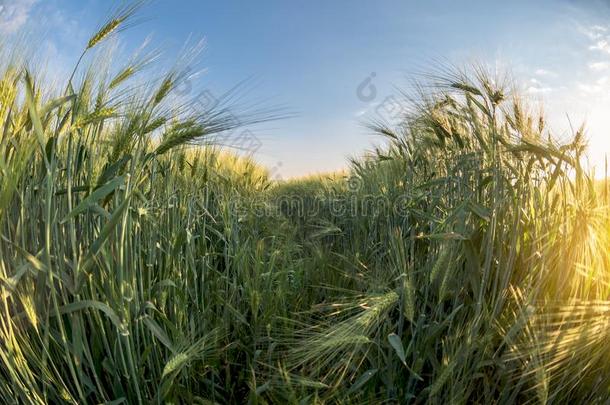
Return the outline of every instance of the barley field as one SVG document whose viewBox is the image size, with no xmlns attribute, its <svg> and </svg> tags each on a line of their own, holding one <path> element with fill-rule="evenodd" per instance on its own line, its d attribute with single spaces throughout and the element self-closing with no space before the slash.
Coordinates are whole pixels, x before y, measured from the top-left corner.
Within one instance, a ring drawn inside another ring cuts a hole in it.
<svg viewBox="0 0 610 405">
<path fill-rule="evenodd" d="M 422 90 L 399 125 L 370 124 L 387 145 L 351 161 L 344 172 L 278 181 L 252 159 L 223 148 L 214 139 L 236 126 L 275 118 L 274 113 L 247 114 L 237 123 L 229 104 L 196 111 L 171 97 L 185 75 L 173 68 L 158 80 L 139 81 L 139 70 L 156 59 L 113 60 L 115 75 L 98 74 L 96 63 L 78 65 L 69 81 L 54 86 L 9 44 L 2 44 L 0 66 L 0 395 L 4 403 L 138 404 L 143 403 L 357 404 L 408 403 L 418 404 L 607 403 L 610 399 L 610 185 L 581 165 L 587 152 L 582 128 L 562 143 L 546 128 L 545 116 L 524 102 L 512 83 L 478 66 L 445 69 L 422 78 Z M 92 53 L 128 24 L 136 8 L 128 7 L 112 17 L 89 41 L 83 54 Z"/>
</svg>

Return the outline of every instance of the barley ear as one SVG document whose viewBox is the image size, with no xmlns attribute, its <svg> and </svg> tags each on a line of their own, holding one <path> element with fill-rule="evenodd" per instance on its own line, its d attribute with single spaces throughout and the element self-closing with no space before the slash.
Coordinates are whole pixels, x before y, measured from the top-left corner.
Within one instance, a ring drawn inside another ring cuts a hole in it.
<svg viewBox="0 0 610 405">
<path fill-rule="evenodd" d="M 88 43 L 86 48 L 87 50 L 92 48 L 96 45 L 102 41 L 118 28 L 124 20 L 122 19 L 115 18 L 102 27 L 94 36 L 92 36 Z"/>
<path fill-rule="evenodd" d="M 107 23 L 95 34 L 91 37 L 87 44 L 86 50 L 89 50 L 101 42 L 115 32 L 120 29 L 123 24 L 144 4 L 144 0 L 137 0 L 139 1 L 134 1 L 116 11 Z"/>
</svg>

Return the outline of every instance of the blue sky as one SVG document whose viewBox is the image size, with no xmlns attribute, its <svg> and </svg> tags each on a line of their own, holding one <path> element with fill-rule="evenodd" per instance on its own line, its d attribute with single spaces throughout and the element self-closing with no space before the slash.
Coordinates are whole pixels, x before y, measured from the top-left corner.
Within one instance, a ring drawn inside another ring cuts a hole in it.
<svg viewBox="0 0 610 405">
<path fill-rule="evenodd" d="M 252 130 L 263 143 L 255 157 L 283 177 L 333 170 L 345 167 L 346 157 L 359 155 L 381 140 L 366 129 L 363 123 L 388 114 L 387 102 L 396 92 L 395 87 L 408 88 L 414 75 L 436 67 L 437 61 L 442 60 L 459 65 L 475 61 L 511 71 L 533 103 L 543 102 L 549 115 L 551 125 L 559 134 L 567 135 L 571 123 L 575 127 L 587 119 L 592 163 L 599 165 L 610 148 L 610 50 L 610 9 L 604 2 L 556 0 L 500 2 L 484 1 L 388 1 L 370 2 L 361 0 L 292 2 L 280 1 L 183 1 L 155 0 L 140 13 L 141 23 L 120 35 L 126 55 L 152 33 L 152 44 L 164 50 L 164 60 L 171 62 L 188 38 L 206 38 L 206 46 L 201 63 L 206 69 L 201 84 L 218 95 L 245 79 L 251 80 L 245 99 L 273 106 L 283 106 L 295 113 L 295 117 L 260 125 Z M 112 2 L 100 0 L 0 0 L 0 35 L 26 30 L 34 31 L 40 39 L 40 47 L 50 58 L 50 71 L 68 72 L 88 38 L 103 22 Z M 358 93 L 359 86 L 368 78 L 372 80 L 361 87 L 367 91 Z M 368 84 L 375 86 L 373 95 Z"/>
</svg>

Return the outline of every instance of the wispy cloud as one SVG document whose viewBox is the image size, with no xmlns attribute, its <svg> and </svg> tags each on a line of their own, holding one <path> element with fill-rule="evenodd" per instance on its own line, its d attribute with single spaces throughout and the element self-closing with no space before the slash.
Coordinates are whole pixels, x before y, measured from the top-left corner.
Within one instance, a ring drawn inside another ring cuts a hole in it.
<svg viewBox="0 0 610 405">
<path fill-rule="evenodd" d="M 608 28 L 600 25 L 594 25 L 590 28 L 595 32 L 608 32 Z"/>
<path fill-rule="evenodd" d="M 552 91 L 552 88 L 550 87 L 544 87 L 531 86 L 526 89 L 528 94 L 540 94 L 547 93 Z"/>
<path fill-rule="evenodd" d="M 533 73 L 538 76 L 557 77 L 557 73 L 556 73 L 552 71 L 541 68 L 538 69 Z"/>
<path fill-rule="evenodd" d="M 588 82 L 577 82 L 577 89 L 581 92 L 589 95 L 594 94 L 599 94 L 608 90 L 608 86 L 610 82 L 610 76 L 604 75 Z"/>
<path fill-rule="evenodd" d="M 580 27 L 580 30 L 584 35 L 588 37 L 591 43 L 587 49 L 594 51 L 599 51 L 610 54 L 610 33 L 608 27 L 598 25 L 594 25 L 589 27 Z"/>
<path fill-rule="evenodd" d="M 29 18 L 30 12 L 37 0 L 0 0 L 0 33 L 5 34 L 9 34 L 15 32 L 25 24 Z"/>
<path fill-rule="evenodd" d="M 540 67 L 529 71 L 530 77 L 526 86 L 524 89 L 527 94 L 534 95 L 540 95 L 551 92 L 555 91 L 557 88 L 555 81 L 559 76 L 557 72 L 546 69 Z"/>
<path fill-rule="evenodd" d="M 588 64 L 589 69 L 590 69 L 594 71 L 604 71 L 610 68 L 610 62 L 592 62 Z"/>
<path fill-rule="evenodd" d="M 606 46 L 607 39 L 608 33 L 608 28 L 600 25 L 586 26 L 578 26 L 578 29 L 581 32 L 595 44 L 588 48 L 593 50 L 600 49 Z"/>
<path fill-rule="evenodd" d="M 594 44 L 589 46 L 589 49 L 592 50 L 602 51 L 603 52 L 610 53 L 610 43 L 605 39 L 598 39 Z"/>
<path fill-rule="evenodd" d="M 529 80 L 530 84 L 526 89 L 527 94 L 541 94 L 550 92 L 553 90 L 552 87 L 546 85 L 540 80 L 536 78 L 532 78 Z M 545 76 L 543 75 L 537 75 L 540 76 Z"/>
<path fill-rule="evenodd" d="M 578 85 L 578 89 L 582 92 L 589 94 L 593 94 L 601 92 L 603 89 L 602 85 L 596 84 L 587 84 L 581 83 L 579 84 Z"/>
</svg>

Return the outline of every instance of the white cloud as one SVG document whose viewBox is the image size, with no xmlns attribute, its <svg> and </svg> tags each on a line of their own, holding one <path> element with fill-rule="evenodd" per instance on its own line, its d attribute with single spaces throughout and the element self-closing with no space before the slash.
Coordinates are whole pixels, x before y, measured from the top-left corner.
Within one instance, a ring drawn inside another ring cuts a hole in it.
<svg viewBox="0 0 610 405">
<path fill-rule="evenodd" d="M 534 77 L 529 79 L 530 86 L 525 89 L 528 94 L 540 94 L 547 93 L 553 91 L 552 87 L 540 80 Z M 548 76 L 554 73 L 550 72 L 540 69 L 535 72 L 538 76 Z"/>
<path fill-rule="evenodd" d="M 597 71 L 603 71 L 608 69 L 609 67 L 610 69 L 610 62 L 591 62 L 593 63 L 589 63 L 588 67 L 592 70 Z"/>
<path fill-rule="evenodd" d="M 579 84 L 578 85 L 578 89 L 585 93 L 591 94 L 596 93 L 598 93 L 602 90 L 602 86 L 598 85 L 582 84 L 583 83 Z"/>
<path fill-rule="evenodd" d="M 552 91 L 552 88 L 548 87 L 541 87 L 531 86 L 527 88 L 526 92 L 530 94 L 540 94 L 547 93 Z"/>
<path fill-rule="evenodd" d="M 538 76 L 543 76 L 556 77 L 557 75 L 556 73 L 551 71 L 540 68 L 533 73 Z"/>
<path fill-rule="evenodd" d="M 595 50 L 602 51 L 608 53 L 610 53 L 610 43 L 605 39 L 600 39 L 596 41 L 594 45 L 589 46 L 590 51 L 591 50 Z"/>
<path fill-rule="evenodd" d="M 369 112 L 369 108 L 365 108 L 363 109 L 357 110 L 354 114 L 355 117 L 357 118 L 362 117 Z"/>
<path fill-rule="evenodd" d="M 608 28 L 598 25 L 594 25 L 588 28 L 582 27 L 579 30 L 592 40 L 598 40 L 604 37 L 604 35 L 608 32 Z"/>
<path fill-rule="evenodd" d="M 580 31 L 590 40 L 590 44 L 588 47 L 589 50 L 594 51 L 598 51 L 610 54 L 610 31 L 608 27 L 598 25 L 594 25 L 590 27 L 580 27 Z M 592 69 L 596 70 L 594 67 Z"/>
<path fill-rule="evenodd" d="M 23 26 L 27 22 L 31 9 L 38 0 L 0 0 L 0 33 L 7 34 L 13 33 Z"/>
</svg>

